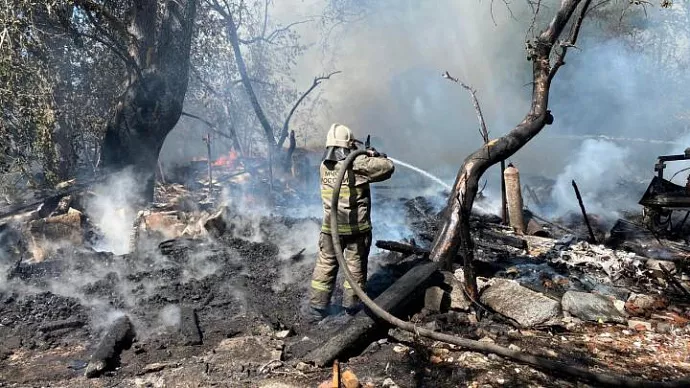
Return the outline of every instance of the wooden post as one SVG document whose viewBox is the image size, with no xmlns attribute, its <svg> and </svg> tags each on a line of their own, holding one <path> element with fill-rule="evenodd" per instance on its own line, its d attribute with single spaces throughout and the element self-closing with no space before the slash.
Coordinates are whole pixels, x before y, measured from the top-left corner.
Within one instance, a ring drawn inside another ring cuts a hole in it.
<svg viewBox="0 0 690 388">
<path fill-rule="evenodd" d="M 586 210 L 580 193 L 576 182 L 572 179 L 572 185 L 575 191 L 576 196 L 578 200 L 581 211 L 591 239 L 591 243 L 597 243 L 597 241 L 592 228 L 590 224 Z"/>
<path fill-rule="evenodd" d="M 208 199 L 210 200 L 212 197 L 213 186 L 212 171 L 211 147 L 211 142 L 210 133 L 206 133 L 208 134 L 203 138 L 203 140 L 206 144 L 207 148 L 208 168 L 208 178 L 209 182 L 208 191 Z"/>
<path fill-rule="evenodd" d="M 164 184 L 166 183 L 164 174 L 161 162 L 160 163 L 160 159 L 159 159 L 157 164 L 161 180 L 161 183 Z"/>
<path fill-rule="evenodd" d="M 504 177 L 505 169 L 505 160 L 501 160 L 500 164 L 501 172 L 501 189 L 502 201 L 501 214 L 502 224 L 506 225 L 508 224 L 507 213 L 507 203 L 506 194 L 505 175 Z"/>
<path fill-rule="evenodd" d="M 270 201 L 272 205 L 274 197 L 273 175 L 273 154 L 275 150 L 273 144 L 269 144 L 268 146 L 269 160 L 269 171 L 268 169 L 269 175 L 269 179 Z"/>
</svg>

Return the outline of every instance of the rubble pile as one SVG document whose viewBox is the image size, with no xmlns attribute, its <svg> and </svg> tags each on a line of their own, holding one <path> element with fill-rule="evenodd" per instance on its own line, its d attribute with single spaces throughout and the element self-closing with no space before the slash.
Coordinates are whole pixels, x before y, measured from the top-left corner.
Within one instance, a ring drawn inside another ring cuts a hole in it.
<svg viewBox="0 0 690 388">
<path fill-rule="evenodd" d="M 293 189 L 294 181 L 276 179 L 277 201 L 270 212 L 250 212 L 244 205 L 264 202 L 261 175 L 220 169 L 214 180 L 233 179 L 234 197 L 207 191 L 202 171 L 196 169 L 197 186 L 172 182 L 158 185 L 154 205 L 138 211 L 129 231 L 130 253 L 118 254 L 97 251 L 103 231 L 85 214 L 83 194 L 67 196 L 0 224 L 2 284 L 0 288 L 0 377 L 11 384 L 89 386 L 95 377 L 107 384 L 142 385 L 318 386 L 337 377 L 344 386 L 363 387 L 490 385 L 581 385 L 492 354 L 480 354 L 375 323 L 375 331 L 341 356 L 333 369 L 306 364 L 304 356 L 336 334 L 348 330 L 353 321 L 338 310 L 317 326 L 306 325 L 301 318 L 307 295 L 321 219 L 290 216 L 288 199 L 296 192 L 303 203 L 314 199 Z M 470 218 L 476 245 L 479 300 L 470 300 L 464 291 L 462 261 L 459 255 L 452 270 L 433 277 L 399 315 L 418 326 L 588 367 L 653 379 L 672 379 L 690 373 L 689 356 L 690 322 L 689 287 L 684 267 L 685 243 L 654 238 L 621 221 L 596 244 L 565 230 L 582 230 L 577 224 L 562 228 L 533 219 L 526 235 L 517 235 L 495 215 L 476 213 Z M 437 198 L 417 197 L 410 200 L 381 196 L 379 202 L 394 204 L 410 235 L 402 241 L 378 241 L 370 261 L 369 295 L 376 298 L 398 278 L 425 262 L 441 216 Z"/>
</svg>

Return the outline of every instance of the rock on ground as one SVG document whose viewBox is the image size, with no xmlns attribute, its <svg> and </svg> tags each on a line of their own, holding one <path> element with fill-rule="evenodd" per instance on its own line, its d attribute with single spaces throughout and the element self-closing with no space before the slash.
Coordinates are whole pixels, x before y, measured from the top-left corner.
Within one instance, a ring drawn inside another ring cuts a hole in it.
<svg viewBox="0 0 690 388">
<path fill-rule="evenodd" d="M 602 295 L 584 292 L 568 291 L 563 296 L 561 303 L 563 310 L 582 320 L 598 322 L 598 321 L 607 322 L 625 323 L 626 319 L 615 306 L 612 300 Z"/>
<path fill-rule="evenodd" d="M 516 282 L 504 279 L 497 279 L 481 294 L 480 301 L 495 311 L 514 320 L 519 324 L 525 327 L 529 327 L 545 323 L 550 320 L 559 316 L 561 312 L 560 303 L 544 295 L 523 287 Z"/>
<path fill-rule="evenodd" d="M 471 301 L 468 299 L 463 290 L 463 283 L 457 279 L 452 273 L 448 272 L 443 272 L 444 278 L 444 283 L 450 287 L 450 303 L 449 307 L 451 310 L 468 311 L 471 306 Z"/>
</svg>

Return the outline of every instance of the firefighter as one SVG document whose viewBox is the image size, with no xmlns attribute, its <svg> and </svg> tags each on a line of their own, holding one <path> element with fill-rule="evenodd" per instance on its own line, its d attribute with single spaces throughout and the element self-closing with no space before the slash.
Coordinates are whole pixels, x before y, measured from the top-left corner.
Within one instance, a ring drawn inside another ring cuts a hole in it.
<svg viewBox="0 0 690 388">
<path fill-rule="evenodd" d="M 371 147 L 367 149 L 367 154 L 359 156 L 355 159 L 350 170 L 346 173 L 341 186 L 337 210 L 330 207 L 334 185 L 343 162 L 351 151 L 357 149 L 356 142 L 352 132 L 346 125 L 334 123 L 327 134 L 325 153 L 320 168 L 320 187 L 324 213 L 319 242 L 319 254 L 317 258 L 311 282 L 311 292 L 308 311 L 308 319 L 313 322 L 319 321 L 326 316 L 335 284 L 338 269 L 338 265 L 332 240 L 330 223 L 331 211 L 337 211 L 338 231 L 341 246 L 349 269 L 359 285 L 364 288 L 366 283 L 368 258 L 372 240 L 371 209 L 371 198 L 370 183 L 379 182 L 389 179 L 394 171 L 394 163 Z M 343 306 L 349 314 L 355 313 L 360 301 L 346 280 L 343 285 Z"/>
</svg>

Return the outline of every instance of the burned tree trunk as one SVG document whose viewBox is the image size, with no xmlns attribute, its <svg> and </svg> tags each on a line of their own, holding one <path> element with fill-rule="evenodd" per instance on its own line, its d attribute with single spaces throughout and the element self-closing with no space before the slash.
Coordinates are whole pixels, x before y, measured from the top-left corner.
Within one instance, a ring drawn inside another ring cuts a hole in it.
<svg viewBox="0 0 690 388">
<path fill-rule="evenodd" d="M 533 63 L 533 87 L 531 108 L 521 123 L 504 136 L 489 142 L 466 158 L 458 173 L 455 183 L 444 212 L 444 220 L 432 247 L 430 258 L 448 268 L 459 250 L 464 259 L 465 286 L 471 298 L 478 298 L 475 273 L 473 268 L 474 246 L 470 231 L 470 214 L 478 189 L 479 179 L 488 168 L 511 156 L 538 134 L 545 125 L 552 123 L 553 117 L 548 109 L 549 93 L 551 82 L 558 69 L 564 64 L 563 60 L 567 51 L 567 47 L 574 45 L 583 19 L 591 0 L 563 0 L 559 9 L 547 28 L 543 30 L 535 40 L 528 43 L 528 57 Z M 561 50 L 557 53 L 555 63 L 551 64 L 550 57 L 556 46 L 558 39 L 580 4 L 578 17 L 573 24 L 568 42 L 560 43 Z"/>
<path fill-rule="evenodd" d="M 125 94 L 121 97 L 107 126 L 103 147 L 103 168 L 110 172 L 130 168 L 144 184 L 142 192 L 143 199 L 152 200 L 156 167 L 159 153 L 165 139 L 180 117 L 188 83 L 189 59 L 193 26 L 196 13 L 196 0 L 166 2 L 165 7 L 160 7 L 157 0 L 143 0 L 134 3 L 132 20 L 125 33 L 129 39 L 127 56 L 128 64 L 133 70 Z M 87 2 L 79 1 L 87 8 Z"/>
<path fill-rule="evenodd" d="M 284 171 L 289 171 L 292 166 L 292 157 L 294 152 L 296 148 L 296 141 L 295 132 L 294 130 L 290 132 L 288 151 L 287 149 L 284 159 L 283 166 Z"/>
</svg>

